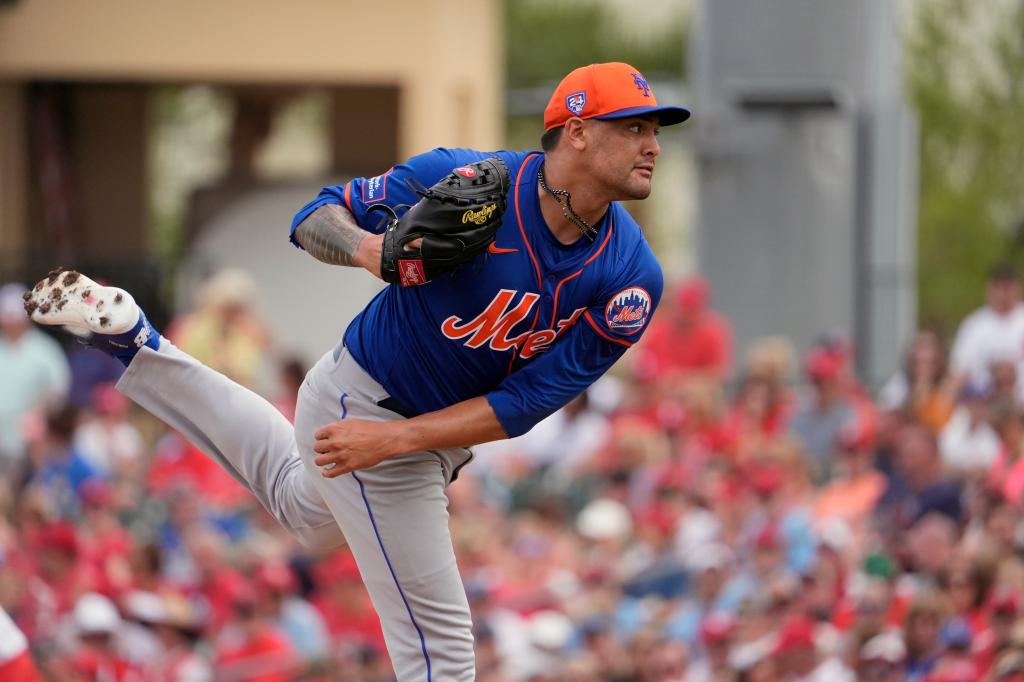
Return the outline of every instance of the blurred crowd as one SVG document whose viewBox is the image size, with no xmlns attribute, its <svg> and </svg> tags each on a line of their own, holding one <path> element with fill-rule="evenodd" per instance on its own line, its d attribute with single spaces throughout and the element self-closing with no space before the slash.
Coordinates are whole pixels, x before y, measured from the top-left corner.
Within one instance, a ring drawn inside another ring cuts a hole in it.
<svg viewBox="0 0 1024 682">
<path fill-rule="evenodd" d="M 613 373 L 522 438 L 478 447 L 475 460 L 449 489 L 452 533 L 473 614 L 479 682 L 957 681 L 1024 681 L 1024 306 L 1017 272 L 998 266 L 984 284 L 985 302 L 947 338 L 921 329 L 909 343 L 902 366 L 877 392 L 859 382 L 851 340 L 828 333 L 799 355 L 785 338 L 763 338 L 735 358 L 730 322 L 714 311 L 708 284 L 695 276 L 667 292 L 650 330 Z M 113 388 L 122 366 L 75 343 L 62 345 L 23 318 L 20 285 L 8 284 L 0 292 L 0 680 L 31 658 L 45 680 L 336 680 L 378 682 L 393 679 L 378 621 L 348 550 L 312 556 L 282 531 L 244 490 L 192 445 L 134 407 Z M 224 272 L 209 281 L 194 308 L 169 324 L 165 334 L 184 350 L 265 395 L 289 418 L 305 367 L 283 353 L 252 307 L 253 285 L 242 273 Z"/>
</svg>

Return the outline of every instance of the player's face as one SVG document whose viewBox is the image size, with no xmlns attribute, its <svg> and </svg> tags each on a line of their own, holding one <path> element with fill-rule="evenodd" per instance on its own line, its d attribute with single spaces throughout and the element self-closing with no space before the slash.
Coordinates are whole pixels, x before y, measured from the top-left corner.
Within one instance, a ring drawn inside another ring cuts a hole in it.
<svg viewBox="0 0 1024 682">
<path fill-rule="evenodd" d="M 589 166 L 596 180 L 600 182 L 609 193 L 612 200 L 624 200 L 645 199 L 651 192 L 651 185 L 656 159 L 660 152 L 657 136 L 661 127 L 653 117 L 632 117 L 623 119 L 603 120 L 591 120 L 593 136 L 592 152 Z"/>
</svg>

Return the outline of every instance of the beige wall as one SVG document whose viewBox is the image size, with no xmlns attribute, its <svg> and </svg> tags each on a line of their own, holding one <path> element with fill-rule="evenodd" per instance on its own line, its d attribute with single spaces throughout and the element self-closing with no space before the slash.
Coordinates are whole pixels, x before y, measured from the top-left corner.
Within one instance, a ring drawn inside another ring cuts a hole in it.
<svg viewBox="0 0 1024 682">
<path fill-rule="evenodd" d="M 464 145 L 490 149 L 501 145 L 502 54 L 500 1 L 406 0 L 373 1 L 329 0 L 178 0 L 159 2 L 151 0 L 22 0 L 8 8 L 0 8 L 0 79 L 24 80 L 52 78 L 67 79 L 196 82 L 248 82 L 391 83 L 402 87 L 400 118 L 401 155 L 405 156 L 438 145 Z"/>
<path fill-rule="evenodd" d="M 27 185 L 29 163 L 25 134 L 25 83 L 49 80 L 92 82 L 107 85 L 98 109 L 85 92 L 77 105 L 97 136 L 97 145 L 121 128 L 134 137 L 141 134 L 142 99 L 133 86 L 152 83 L 319 84 L 339 86 L 340 91 L 376 86 L 397 87 L 396 139 L 387 141 L 389 158 L 403 158 L 436 146 L 468 146 L 487 150 L 501 147 L 503 135 L 502 100 L 503 90 L 502 0 L 455 2 L 451 0 L 142 0 L 20 0 L 10 6 L 0 5 L 0 264 L 26 250 L 27 220 L 35 196 Z M 86 222 L 117 207 L 126 225 L 140 222 L 143 178 L 129 174 L 145 165 L 136 158 L 143 148 L 134 138 L 125 145 L 131 158 L 118 160 L 110 174 L 89 175 L 82 211 Z M 365 148 L 375 142 L 363 134 L 367 112 L 379 110 L 367 105 L 347 116 L 337 112 L 335 124 L 344 130 L 336 141 L 335 159 L 380 171 L 377 158 L 383 150 Z M 137 230 L 121 242 L 129 252 L 143 247 Z M 104 157 L 87 139 L 78 150 L 92 159 Z M 119 119 L 103 102 L 126 106 Z M 116 206 L 106 203 L 114 187 L 118 188 Z M 348 134 L 353 148 L 344 150 Z M 120 83 L 125 92 L 113 93 Z"/>
</svg>

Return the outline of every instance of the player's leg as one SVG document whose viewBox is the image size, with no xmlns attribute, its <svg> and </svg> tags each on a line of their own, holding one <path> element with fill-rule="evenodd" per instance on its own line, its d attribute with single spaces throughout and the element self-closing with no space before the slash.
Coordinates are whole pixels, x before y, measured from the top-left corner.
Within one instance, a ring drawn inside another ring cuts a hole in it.
<svg viewBox="0 0 1024 682">
<path fill-rule="evenodd" d="M 332 479 L 323 478 L 313 461 L 313 433 L 326 423 L 349 418 L 384 420 L 401 418 L 376 404 L 388 394 L 342 350 L 337 359 L 326 356 L 308 375 L 296 414 L 296 435 L 303 461 L 317 481 L 322 495 L 348 540 L 381 621 L 398 681 L 473 681 L 475 669 L 470 613 L 449 533 L 446 488 L 452 469 L 470 457 L 467 450 L 416 453 L 386 460 L 375 467 Z"/>
<path fill-rule="evenodd" d="M 324 549 L 341 546 L 346 541 L 315 485 L 304 470 L 296 448 L 293 427 L 281 413 L 263 398 L 195 360 L 162 338 L 158 352 L 144 347 L 118 382 L 117 389 L 189 439 L 249 489 L 265 508 L 306 547 Z"/>
<path fill-rule="evenodd" d="M 303 468 L 297 450 L 292 425 L 266 400 L 195 360 L 158 335 L 127 292 L 111 287 L 103 287 L 75 272 L 59 272 L 39 282 L 26 299 L 26 307 L 35 322 L 62 325 L 87 338 L 89 343 L 118 357 L 128 366 L 117 389 L 188 438 L 244 485 L 281 524 L 307 546 L 326 549 L 344 544 L 343 536 L 315 486 Z"/>
</svg>

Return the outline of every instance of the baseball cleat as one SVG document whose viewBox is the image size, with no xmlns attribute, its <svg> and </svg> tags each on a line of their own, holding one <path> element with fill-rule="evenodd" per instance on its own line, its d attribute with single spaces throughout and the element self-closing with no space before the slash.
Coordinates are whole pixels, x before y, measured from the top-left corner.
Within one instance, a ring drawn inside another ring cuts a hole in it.
<svg viewBox="0 0 1024 682">
<path fill-rule="evenodd" d="M 61 326 L 71 333 L 84 339 L 87 344 L 118 358 L 127 366 L 142 345 L 158 350 L 159 336 L 129 293 L 119 288 L 100 285 L 77 271 L 57 269 L 52 271 L 24 296 L 26 312 L 32 320 L 40 324 Z"/>
</svg>

